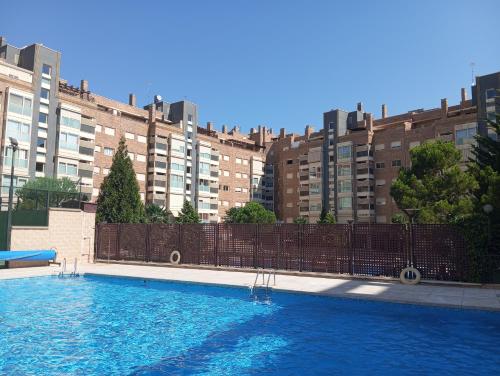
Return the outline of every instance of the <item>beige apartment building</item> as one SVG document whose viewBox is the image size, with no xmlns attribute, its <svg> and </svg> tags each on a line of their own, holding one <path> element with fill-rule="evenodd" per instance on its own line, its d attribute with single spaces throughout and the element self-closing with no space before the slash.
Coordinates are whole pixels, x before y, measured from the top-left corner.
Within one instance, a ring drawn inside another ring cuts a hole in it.
<svg viewBox="0 0 500 376">
<path fill-rule="evenodd" d="M 466 90 L 462 89 L 460 103 L 450 106 L 445 98 L 439 107 L 427 110 L 419 109 L 389 117 L 387 107 L 383 104 L 380 119 L 364 111 L 361 103 L 351 112 L 336 109 L 324 113 L 323 128 L 317 131 L 307 125 L 303 135 L 289 134 L 282 128 L 278 136 L 262 125 L 244 135 L 237 126 L 230 130 L 224 124 L 218 132 L 210 122 L 204 127 L 199 126 L 197 105 L 188 101 L 170 103 L 157 96 L 144 108 L 137 107 L 135 95 L 129 94 L 128 104 L 92 93 L 88 81 L 82 80 L 79 87 L 70 85 L 60 77 L 60 53 L 40 44 L 17 48 L 7 44 L 4 38 L 0 37 L 0 117 L 2 208 L 6 206 L 12 159 L 9 137 L 15 138 L 20 145 L 14 163 L 14 185 L 19 188 L 30 179 L 44 176 L 67 177 L 78 183 L 82 191 L 92 202 L 97 199 L 102 181 L 109 172 L 120 137 L 125 138 L 144 202 L 163 206 L 177 216 L 185 200 L 192 202 L 204 222 L 220 222 L 229 208 L 242 206 L 249 201 L 257 201 L 276 213 L 279 220 L 289 222 L 300 216 L 315 224 L 323 207 L 332 211 L 340 224 L 350 221 L 388 223 L 397 209 L 390 196 L 390 187 L 400 168 L 410 166 L 409 153 L 412 148 L 427 140 L 440 139 L 453 142 L 463 153 L 464 162 L 468 160 L 475 133 L 489 134 L 485 120 L 500 111 L 500 73 L 477 77 L 472 89 L 472 98 L 468 100 Z"/>
</svg>

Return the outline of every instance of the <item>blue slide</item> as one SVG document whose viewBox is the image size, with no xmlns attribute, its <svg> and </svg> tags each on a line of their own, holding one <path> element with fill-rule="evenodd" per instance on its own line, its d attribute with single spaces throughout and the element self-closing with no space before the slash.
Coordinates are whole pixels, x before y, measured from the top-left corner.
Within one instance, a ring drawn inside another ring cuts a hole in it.
<svg viewBox="0 0 500 376">
<path fill-rule="evenodd" d="M 23 250 L 21 251 L 0 251 L 0 261 L 54 261 L 56 258 L 56 251 L 52 250 Z"/>
</svg>

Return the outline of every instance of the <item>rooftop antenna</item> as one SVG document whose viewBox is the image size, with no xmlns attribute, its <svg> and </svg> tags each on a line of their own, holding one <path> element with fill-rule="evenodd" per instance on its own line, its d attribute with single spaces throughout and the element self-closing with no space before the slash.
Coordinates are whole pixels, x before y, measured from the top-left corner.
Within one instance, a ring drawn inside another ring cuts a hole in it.
<svg viewBox="0 0 500 376">
<path fill-rule="evenodd" d="M 471 85 L 474 85 L 475 81 L 475 77 L 474 70 L 475 64 L 476 63 L 472 62 L 469 64 L 471 68 Z"/>
</svg>

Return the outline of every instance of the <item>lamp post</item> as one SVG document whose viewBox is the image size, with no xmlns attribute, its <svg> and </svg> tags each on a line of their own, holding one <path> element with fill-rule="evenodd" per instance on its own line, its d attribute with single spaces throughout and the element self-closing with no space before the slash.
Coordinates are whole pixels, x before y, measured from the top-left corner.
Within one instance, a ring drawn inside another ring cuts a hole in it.
<svg viewBox="0 0 500 376">
<path fill-rule="evenodd" d="M 13 201 L 14 179 L 14 166 L 15 154 L 18 149 L 18 142 L 14 137 L 9 137 L 10 143 L 11 145 L 7 147 L 12 149 L 11 169 L 10 178 L 9 194 L 8 205 L 7 230 L 7 250 L 10 251 L 11 249 L 11 242 L 12 220 L 12 211 Z"/>
<path fill-rule="evenodd" d="M 413 260 L 414 242 L 413 223 L 414 225 L 416 215 L 420 209 L 414 208 L 410 208 L 406 209 L 402 209 L 409 218 L 410 222 L 409 226 L 410 232 L 409 262 L 409 266 L 413 268 Z"/>
</svg>

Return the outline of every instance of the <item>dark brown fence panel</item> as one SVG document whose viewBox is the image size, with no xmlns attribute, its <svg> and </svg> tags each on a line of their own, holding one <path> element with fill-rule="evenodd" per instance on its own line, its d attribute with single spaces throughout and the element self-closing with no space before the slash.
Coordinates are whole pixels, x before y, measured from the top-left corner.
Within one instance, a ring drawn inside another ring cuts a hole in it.
<svg viewBox="0 0 500 376">
<path fill-rule="evenodd" d="M 169 262 L 171 253 L 174 251 L 179 251 L 180 231 L 180 225 L 172 224 L 149 224 L 149 254 L 148 261 L 155 262 Z"/>
<path fill-rule="evenodd" d="M 96 258 L 104 260 L 116 260 L 117 243 L 118 233 L 118 226 L 114 224 L 98 224 L 96 227 L 97 238 L 96 245 L 97 246 L 96 253 Z"/>
<path fill-rule="evenodd" d="M 258 230 L 259 238 L 257 239 L 256 256 L 256 266 L 261 268 L 276 269 L 280 268 L 281 246 L 282 241 L 281 236 L 280 225 L 259 225 Z"/>
<path fill-rule="evenodd" d="M 282 224 L 275 227 L 279 230 L 280 244 L 280 249 L 279 268 L 286 270 L 301 270 L 301 265 L 302 254 L 301 251 L 301 233 L 299 230 L 301 225 L 293 224 Z"/>
<path fill-rule="evenodd" d="M 388 224 L 354 224 L 352 229 L 353 233 L 353 242 L 352 246 L 353 258 L 353 274 L 358 275 L 383 276 L 398 277 L 402 269 L 407 266 L 407 237 L 404 225 Z"/>
<path fill-rule="evenodd" d="M 349 273 L 349 258 L 348 225 L 307 224 L 302 226 L 301 242 L 302 246 L 302 270 L 309 271 L 331 273 Z"/>
<path fill-rule="evenodd" d="M 216 224 L 185 224 L 180 226 L 181 242 L 180 253 L 181 251 L 181 263 L 203 265 L 215 265 L 215 253 L 216 231 Z"/>
<path fill-rule="evenodd" d="M 119 259 L 123 260 L 146 261 L 147 239 L 147 225 L 141 224 L 118 224 L 119 232 L 119 237 L 118 241 L 119 247 Z"/>
<path fill-rule="evenodd" d="M 217 265 L 244 268 L 250 268 L 257 267 L 256 260 L 256 253 L 258 233 L 258 225 L 250 224 L 218 224 L 217 257 Z"/>
<path fill-rule="evenodd" d="M 422 273 L 422 278 L 427 279 L 458 281 L 466 280 L 468 275 L 467 249 L 467 245 L 465 240 L 458 228 L 445 225 L 412 225 L 413 249 L 413 254 L 414 266 Z"/>
</svg>

